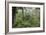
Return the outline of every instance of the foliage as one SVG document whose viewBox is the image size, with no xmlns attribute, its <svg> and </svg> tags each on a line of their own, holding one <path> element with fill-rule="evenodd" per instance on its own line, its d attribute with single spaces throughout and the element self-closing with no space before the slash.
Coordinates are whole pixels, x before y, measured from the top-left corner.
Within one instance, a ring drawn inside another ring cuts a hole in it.
<svg viewBox="0 0 46 35">
<path fill-rule="evenodd" d="M 12 27 L 17 28 L 30 27 L 40 27 L 40 14 L 39 16 L 40 11 L 37 7 L 37 11 L 36 8 L 32 8 L 31 10 L 31 8 L 21 7 L 16 7 L 15 10 L 16 8 L 15 13 L 16 11 L 14 18 L 14 22 Z M 38 14 L 37 15 L 37 13 L 38 13 Z"/>
</svg>

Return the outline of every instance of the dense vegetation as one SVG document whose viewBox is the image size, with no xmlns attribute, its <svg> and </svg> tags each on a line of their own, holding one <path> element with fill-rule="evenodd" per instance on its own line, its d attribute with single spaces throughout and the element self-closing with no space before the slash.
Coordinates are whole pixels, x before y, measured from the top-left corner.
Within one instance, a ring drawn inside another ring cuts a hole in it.
<svg viewBox="0 0 46 35">
<path fill-rule="evenodd" d="M 40 27 L 40 8 L 36 8 L 32 7 L 32 8 L 20 7 L 13 7 L 12 10 L 12 20 L 13 18 L 12 23 L 12 27 L 14 28 L 18 28 L 31 27 Z"/>
</svg>

